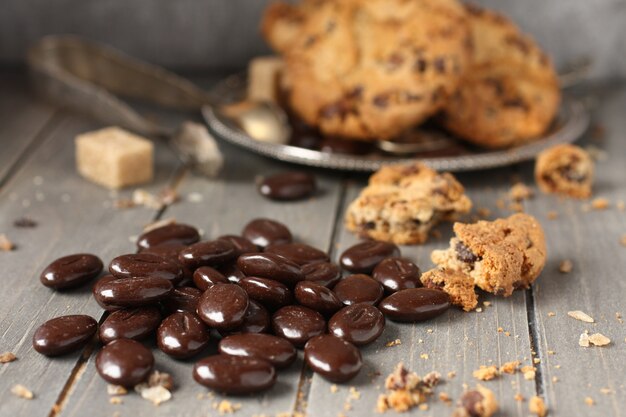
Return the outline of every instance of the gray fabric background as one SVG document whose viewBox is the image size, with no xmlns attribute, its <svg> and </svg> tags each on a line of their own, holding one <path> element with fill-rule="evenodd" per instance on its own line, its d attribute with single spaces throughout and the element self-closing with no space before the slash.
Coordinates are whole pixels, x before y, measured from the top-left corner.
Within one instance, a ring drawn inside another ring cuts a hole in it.
<svg viewBox="0 0 626 417">
<path fill-rule="evenodd" d="M 42 35 L 54 33 L 70 33 L 79 34 L 111 44 L 135 56 L 172 68 L 196 71 L 242 67 L 249 58 L 268 51 L 258 33 L 258 21 L 267 0 L 0 0 L 0 63 L 16 64 L 20 62 L 28 44 Z M 477 2 L 506 12 L 543 45 L 554 58 L 560 70 L 587 56 L 593 60 L 592 78 L 626 77 L 626 0 L 478 0 Z"/>
</svg>

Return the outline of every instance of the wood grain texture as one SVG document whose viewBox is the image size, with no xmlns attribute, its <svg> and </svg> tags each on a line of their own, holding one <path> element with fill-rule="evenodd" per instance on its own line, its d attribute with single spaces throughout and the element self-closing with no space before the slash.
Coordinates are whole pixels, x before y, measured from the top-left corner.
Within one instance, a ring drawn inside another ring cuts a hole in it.
<svg viewBox="0 0 626 417">
<path fill-rule="evenodd" d="M 626 174 L 624 168 L 626 151 L 624 110 L 626 106 L 626 89 L 623 85 L 601 98 L 596 118 L 607 134 L 599 141 L 588 138 L 587 142 L 601 148 L 607 158 L 597 163 L 594 196 L 608 198 L 612 207 L 605 211 L 583 212 L 583 206 L 589 203 L 550 196 L 542 196 L 530 202 L 529 209 L 545 218 L 546 211 L 553 210 L 560 214 L 557 220 L 543 222 L 548 242 L 549 262 L 542 277 L 533 288 L 539 351 L 542 358 L 543 383 L 552 415 L 565 416 L 626 416 L 626 325 L 616 317 L 616 313 L 626 317 L 626 282 L 623 277 L 626 266 L 626 248 L 619 243 L 622 236 L 626 236 L 626 212 L 615 207 L 618 201 L 626 202 Z M 579 335 L 585 331 L 602 333 L 611 339 L 612 343 L 605 347 L 580 347 L 578 343 Z M 567 311 L 581 310 L 592 316 L 596 322 L 592 324 L 581 322 L 567 316 Z M 559 262 L 566 259 L 573 261 L 573 271 L 567 274 L 558 273 Z M 592 398 L 596 405 L 590 406 L 584 402 L 586 397 Z"/>
<path fill-rule="evenodd" d="M 38 134 L 50 123 L 49 129 L 59 120 L 53 120 L 55 109 L 37 100 L 29 91 L 25 82 L 25 75 L 16 73 L 4 73 L 0 80 L 0 123 L 2 135 L 0 139 L 0 188 L 5 177 L 14 166 L 20 157 L 24 156 L 24 151 L 38 138 Z"/>
<path fill-rule="evenodd" d="M 129 240 L 130 235 L 139 233 L 144 225 L 152 220 L 155 214 L 154 210 L 141 208 L 119 211 L 112 208 L 110 192 L 84 180 L 75 172 L 73 139 L 76 134 L 100 127 L 96 123 L 68 115 L 52 130 L 0 193 L 0 228 L 17 246 L 16 251 L 0 253 L 1 265 L 0 277 L 3 287 L 0 309 L 0 351 L 11 351 L 20 359 L 0 367 L 0 416 L 45 416 L 50 412 L 80 356 L 80 352 L 53 359 L 49 359 L 35 352 L 31 345 L 32 332 L 43 322 L 56 316 L 68 314 L 87 314 L 99 319 L 103 312 L 91 297 L 90 284 L 72 291 L 54 292 L 39 283 L 39 274 L 47 264 L 58 257 L 77 252 L 90 252 L 99 255 L 106 265 L 112 257 L 122 253 L 134 251 L 134 246 Z M 158 172 L 153 188 L 147 189 L 155 191 L 166 183 L 176 165 L 175 159 L 167 148 L 159 146 L 156 153 Z M 35 399 L 27 401 L 9 394 L 10 387 L 18 383 L 26 386 L 35 393 Z M 24 215 L 38 222 L 37 228 L 15 228 L 12 222 Z"/>
<path fill-rule="evenodd" d="M 294 239 L 327 250 L 331 242 L 334 220 L 340 199 L 341 184 L 333 180 L 332 176 L 318 172 L 317 177 L 319 190 L 312 198 L 298 202 L 273 202 L 261 196 L 255 189 L 258 176 L 296 169 L 292 166 L 265 159 L 226 144 L 220 143 L 226 159 L 224 171 L 216 179 L 211 180 L 188 173 L 178 188 L 182 201 L 169 207 L 162 216 L 193 225 L 201 229 L 205 239 L 213 239 L 224 234 L 239 234 L 247 222 L 258 217 L 272 218 L 286 224 L 294 235 Z M 228 398 L 216 394 L 212 399 L 197 399 L 198 395 L 209 391 L 192 380 L 192 369 L 195 361 L 216 351 L 216 339 L 206 351 L 187 361 L 177 361 L 155 349 L 156 368 L 172 375 L 176 384 L 174 399 L 155 408 L 136 394 L 124 397 L 124 405 L 110 405 L 106 393 L 106 383 L 96 374 L 93 355 L 87 364 L 84 373 L 60 416 L 81 416 L 88 404 L 94 407 L 91 417 L 109 416 L 115 411 L 140 416 L 193 416 L 218 414 L 212 408 L 213 404 L 225 399 L 242 406 L 236 415 L 247 416 L 262 414 L 272 416 L 279 413 L 290 413 L 294 409 L 302 367 L 301 358 L 286 370 L 280 372 L 276 386 L 262 395 Z"/>
</svg>

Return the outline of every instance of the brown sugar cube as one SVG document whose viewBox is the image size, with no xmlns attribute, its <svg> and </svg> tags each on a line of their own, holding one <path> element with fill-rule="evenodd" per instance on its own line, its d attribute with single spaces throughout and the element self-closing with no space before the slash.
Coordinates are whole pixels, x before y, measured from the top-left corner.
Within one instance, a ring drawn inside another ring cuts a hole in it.
<svg viewBox="0 0 626 417">
<path fill-rule="evenodd" d="M 86 133 L 77 136 L 75 140 L 77 170 L 84 178 L 111 189 L 117 189 L 128 186 L 146 183 L 151 181 L 153 176 L 153 145 L 151 141 L 117 127 L 111 127 Z"/>
<path fill-rule="evenodd" d="M 250 63 L 248 69 L 248 79 L 247 96 L 250 101 L 264 101 L 276 103 L 278 100 L 278 94 L 280 78 L 283 66 L 283 62 L 281 58 L 273 56 L 261 56 L 253 59 Z"/>
</svg>

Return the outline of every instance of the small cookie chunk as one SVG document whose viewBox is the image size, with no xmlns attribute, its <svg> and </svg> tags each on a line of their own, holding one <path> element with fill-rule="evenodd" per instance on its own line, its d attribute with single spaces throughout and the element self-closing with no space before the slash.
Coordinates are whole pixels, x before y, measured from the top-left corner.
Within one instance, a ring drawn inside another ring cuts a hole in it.
<svg viewBox="0 0 626 417">
<path fill-rule="evenodd" d="M 490 390 L 478 384 L 475 389 L 464 392 L 458 402 L 458 406 L 454 411 L 452 415 L 454 417 L 490 417 L 498 411 L 499 406 L 494 393 Z"/>
<path fill-rule="evenodd" d="M 560 144 L 552 147 L 541 152 L 538 156 L 535 167 L 535 179 L 538 186 L 544 193 L 555 193 L 576 198 L 587 198 L 591 196 L 594 168 L 593 160 L 585 150 L 577 146 L 569 144 Z"/>
<path fill-rule="evenodd" d="M 408 165 L 397 165 L 385 166 L 370 177 L 368 185 L 350 205 L 347 210 L 345 221 L 347 229 L 373 239 L 401 244 L 416 244 L 425 242 L 432 227 L 441 221 L 452 221 L 458 213 L 468 213 L 471 207 L 471 201 L 464 193 L 464 187 L 449 173 L 439 173 L 419 163 Z"/>
<path fill-rule="evenodd" d="M 527 288 L 537 277 L 545 266 L 546 258 L 546 247 L 544 233 L 538 221 L 531 215 L 519 213 L 504 219 L 498 219 L 492 222 L 482 221 L 472 224 L 455 223 L 453 228 L 456 235 L 450 241 L 450 247 L 445 250 L 434 250 L 431 255 L 432 261 L 442 268 L 456 270 L 468 275 L 479 288 L 497 295 L 510 296 L 514 289 Z"/>
<path fill-rule="evenodd" d="M 280 57 L 272 56 L 260 56 L 252 59 L 248 66 L 248 72 L 247 95 L 248 100 L 255 102 L 267 102 L 278 103 L 279 99 L 279 92 L 280 76 L 284 63 Z"/>
<path fill-rule="evenodd" d="M 459 306 L 465 311 L 470 311 L 476 308 L 478 300 L 473 279 L 465 273 L 456 270 L 435 268 L 423 273 L 420 279 L 425 287 L 430 288 L 440 289 L 446 292 L 450 297 L 452 304 Z"/>
<path fill-rule="evenodd" d="M 361 0 L 327 1 L 305 0 L 296 6 L 280 5 L 269 7 L 263 20 L 262 31 L 270 44 L 285 57 L 285 73 L 289 81 L 288 102 L 297 115 L 309 125 L 318 127 L 323 134 L 361 140 L 389 139 L 421 122 L 441 109 L 456 88 L 470 56 L 470 36 L 464 8 L 457 0 Z"/>
<path fill-rule="evenodd" d="M 503 15 L 471 5 L 466 5 L 472 35 L 473 51 L 469 68 L 465 71 L 458 89 L 445 106 L 440 122 L 448 130 L 465 140 L 480 146 L 491 148 L 507 147 L 532 140 L 546 131 L 556 115 L 560 101 L 560 92 L 557 75 L 549 59 L 531 38 L 521 32 L 515 24 Z"/>
</svg>

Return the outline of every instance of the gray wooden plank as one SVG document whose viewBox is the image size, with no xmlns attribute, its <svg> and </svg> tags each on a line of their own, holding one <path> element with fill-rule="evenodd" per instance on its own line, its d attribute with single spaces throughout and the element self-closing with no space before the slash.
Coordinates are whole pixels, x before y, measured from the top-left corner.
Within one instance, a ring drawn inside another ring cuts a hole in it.
<svg viewBox="0 0 626 417">
<path fill-rule="evenodd" d="M 257 176 L 288 170 L 295 167 L 266 159 L 221 143 L 226 158 L 224 171 L 217 179 L 212 180 L 188 174 L 178 188 L 183 201 L 168 208 L 162 216 L 195 225 L 203 230 L 205 240 L 224 234 L 238 234 L 249 220 L 258 217 L 269 217 L 282 222 L 291 228 L 295 239 L 326 250 L 330 246 L 336 212 L 340 198 L 341 186 L 331 173 L 316 172 L 320 191 L 311 199 L 299 202 L 283 203 L 269 201 L 257 193 L 255 183 Z M 86 407 L 91 407 L 90 413 L 91 417 L 108 416 L 117 411 L 122 415 L 145 416 L 192 416 L 218 414 L 211 408 L 214 403 L 225 399 L 242 406 L 236 415 L 247 416 L 264 414 L 269 416 L 292 411 L 295 403 L 302 366 L 301 358 L 286 370 L 280 372 L 276 386 L 267 392 L 257 396 L 228 398 L 216 394 L 212 399 L 197 399 L 198 394 L 207 393 L 206 389 L 195 382 L 191 375 L 194 360 L 176 361 L 155 349 L 156 368 L 172 374 L 176 385 L 172 400 L 155 408 L 135 394 L 124 397 L 124 405 L 110 405 L 106 390 L 106 383 L 96 374 L 92 357 L 61 415 L 71 417 L 84 415 Z M 198 356 L 195 360 L 215 351 L 214 345 L 207 352 Z M 203 201 L 194 202 L 188 200 L 190 195 Z"/>
<path fill-rule="evenodd" d="M 377 397 L 384 392 L 384 381 L 387 375 L 392 372 L 398 362 L 402 362 L 410 369 L 422 376 L 431 371 L 440 372 L 446 381 L 436 392 L 446 392 L 455 402 L 463 391 L 463 383 L 473 386 L 480 383 L 493 390 L 501 404 L 501 416 L 527 416 L 526 404 L 514 401 L 513 397 L 518 393 L 527 398 L 535 394 L 535 381 L 525 381 L 521 374 L 508 375 L 486 382 L 476 380 L 471 373 L 482 365 L 500 365 L 506 362 L 518 360 L 528 365 L 531 361 L 530 342 L 528 333 L 525 292 L 516 292 L 511 298 L 500 298 L 482 294 L 480 301 L 490 301 L 493 305 L 480 312 L 465 313 L 455 307 L 435 320 L 414 324 L 401 324 L 388 321 L 385 331 L 377 341 L 362 349 L 364 367 L 358 376 L 335 393 L 331 392 L 331 383 L 317 376 L 313 377 L 308 398 L 308 416 L 337 415 L 341 412 L 348 416 L 367 416 L 375 413 Z M 491 208 L 494 216 L 507 214 L 498 210 L 495 202 L 501 195 L 510 174 L 509 169 L 494 172 L 459 176 L 476 206 Z M 415 262 L 424 271 L 431 267 L 430 254 L 432 250 L 446 247 L 451 233 L 451 225 L 445 224 L 438 228 L 443 233 L 441 238 L 432 238 L 425 245 L 401 247 L 402 254 Z M 342 251 L 359 240 L 342 228 L 338 235 L 337 251 L 334 256 L 337 260 Z M 451 407 L 437 400 L 435 396 L 429 403 L 429 412 L 424 415 L 443 416 L 451 414 Z M 351 183 L 348 190 L 344 207 L 357 196 L 363 182 Z M 350 399 L 350 386 L 360 391 L 360 399 Z M 385 344 L 400 339 L 401 344 L 389 347 Z M 498 327 L 510 332 L 510 337 L 497 331 Z M 447 378 L 448 372 L 456 372 L 455 378 Z M 492 179 L 496 176 L 500 178 L 497 186 Z M 345 407 L 346 402 L 350 404 L 349 411 Z"/>
<path fill-rule="evenodd" d="M 97 123 L 69 115 L 50 133 L 0 192 L 0 231 L 7 234 L 18 247 L 14 251 L 0 253 L 1 265 L 0 276 L 3 286 L 0 307 L 0 351 L 11 351 L 20 359 L 0 367 L 0 403 L 3 416 L 45 416 L 50 412 L 81 354 L 77 353 L 50 360 L 38 354 L 30 347 L 33 330 L 45 320 L 61 315 L 75 313 L 89 314 L 99 319 L 102 311 L 91 297 L 89 285 L 73 291 L 53 292 L 39 283 L 39 272 L 51 261 L 60 256 L 83 251 L 92 252 L 100 256 L 106 264 L 114 255 L 135 250 L 128 236 L 137 233 L 155 216 L 155 210 L 140 208 L 120 212 L 112 208 L 110 192 L 84 180 L 75 172 L 73 139 L 76 134 L 99 127 Z M 156 151 L 157 170 L 154 185 L 146 189 L 155 191 L 166 184 L 178 162 L 167 147 L 159 145 Z M 35 399 L 28 401 L 11 395 L 9 391 L 14 384 L 23 384 L 35 393 Z M 37 228 L 14 228 L 13 221 L 23 215 L 38 222 Z"/>
<path fill-rule="evenodd" d="M 3 71 L 0 76 L 0 145 L 2 150 L 0 154 L 0 185 L 16 162 L 42 129 L 51 119 L 55 112 L 54 108 L 41 102 L 31 95 L 25 82 L 25 76 L 18 73 Z"/>
<path fill-rule="evenodd" d="M 601 97 L 597 118 L 599 125 L 604 127 L 607 136 L 601 141 L 588 141 L 605 150 L 608 158 L 597 163 L 594 197 L 606 197 L 612 202 L 612 207 L 605 211 L 583 212 L 582 206 L 589 203 L 546 196 L 530 201 L 531 210 L 545 214 L 552 209 L 560 214 L 557 220 L 543 222 L 548 240 L 549 262 L 543 278 L 533 289 L 540 352 L 542 356 L 543 384 L 554 416 L 624 416 L 626 412 L 626 360 L 625 325 L 616 318 L 616 313 L 626 316 L 624 271 L 626 267 L 626 247 L 619 245 L 620 238 L 626 234 L 626 212 L 614 208 L 618 201 L 626 201 L 626 178 L 624 167 L 626 152 L 624 110 L 626 106 L 626 86 L 622 85 L 605 97 Z M 584 348 L 578 345 L 579 335 L 585 330 L 594 333 L 599 332 L 611 338 L 611 346 Z M 581 310 L 591 315 L 597 322 L 592 324 L 577 321 L 567 316 L 567 311 Z M 558 264 L 565 259 L 570 259 L 574 265 L 572 273 L 564 274 L 558 272 Z M 595 406 L 586 405 L 585 397 L 593 398 Z M 609 388 L 610 393 L 605 394 L 600 390 Z"/>
</svg>

